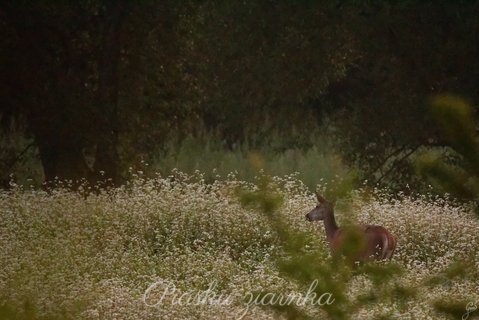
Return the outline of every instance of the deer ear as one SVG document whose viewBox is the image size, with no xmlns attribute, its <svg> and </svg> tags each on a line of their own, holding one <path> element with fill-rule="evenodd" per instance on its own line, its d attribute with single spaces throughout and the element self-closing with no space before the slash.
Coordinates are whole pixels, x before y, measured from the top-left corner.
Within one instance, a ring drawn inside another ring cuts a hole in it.
<svg viewBox="0 0 479 320">
<path fill-rule="evenodd" d="M 323 203 L 327 201 L 316 191 L 315 193 L 318 201 L 319 203 Z"/>
</svg>

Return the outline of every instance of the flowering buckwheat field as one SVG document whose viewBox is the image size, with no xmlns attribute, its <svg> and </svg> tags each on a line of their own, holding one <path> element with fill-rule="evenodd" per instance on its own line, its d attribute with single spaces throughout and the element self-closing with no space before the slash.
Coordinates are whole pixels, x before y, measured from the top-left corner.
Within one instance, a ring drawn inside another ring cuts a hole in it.
<svg viewBox="0 0 479 320">
<path fill-rule="evenodd" d="M 273 319 L 284 317 L 268 305 L 272 300 L 251 300 L 255 295 L 266 292 L 287 294 L 293 292 L 306 294 L 308 290 L 283 275 L 276 266 L 275 257 L 281 254 L 281 243 L 267 218 L 260 211 L 242 207 L 235 192 L 238 187 L 254 189 L 254 185 L 231 178 L 207 185 L 200 176 L 190 177 L 178 173 L 174 177 L 150 179 L 138 177 L 128 185 L 112 190 L 89 193 L 58 188 L 50 192 L 23 190 L 19 187 L 0 192 L 0 317 L 56 319 Z M 352 319 L 371 319 L 382 316 L 393 319 L 440 319 L 446 316 L 436 311 L 438 304 L 461 301 L 479 304 L 479 278 L 475 270 L 479 268 L 479 223 L 469 209 L 432 197 L 415 198 L 399 195 L 392 200 L 378 191 L 369 192 L 357 191 L 337 204 L 336 213 L 339 225 L 347 219 L 386 226 L 397 238 L 398 247 L 391 263 L 400 266 L 404 271 L 393 280 L 405 288 L 415 288 L 412 297 L 402 301 L 398 295 L 372 303 L 366 301 L 347 315 Z M 291 176 L 282 178 L 272 178 L 283 201 L 277 213 L 294 230 L 303 234 L 308 243 L 306 251 L 315 251 L 326 260 L 330 259 L 322 224 L 308 223 L 303 215 L 317 204 L 315 198 L 300 181 Z M 351 276 L 345 286 L 348 299 L 360 301 L 369 291 L 374 281 L 370 276 L 358 273 Z M 306 313 L 319 319 L 328 317 L 321 306 L 305 305 Z M 467 262 L 472 267 L 465 275 L 451 267 L 457 261 Z M 198 301 L 198 295 L 209 293 L 208 300 Z"/>
</svg>

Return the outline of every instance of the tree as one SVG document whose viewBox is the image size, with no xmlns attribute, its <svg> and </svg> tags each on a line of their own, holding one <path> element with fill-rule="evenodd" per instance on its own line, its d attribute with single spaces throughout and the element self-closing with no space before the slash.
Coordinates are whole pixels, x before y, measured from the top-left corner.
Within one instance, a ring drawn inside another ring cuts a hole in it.
<svg viewBox="0 0 479 320">
<path fill-rule="evenodd" d="M 343 29 L 342 9 L 336 7 L 334 2 L 284 1 L 258 1 L 250 0 L 240 2 L 206 1 L 196 6 L 196 12 L 185 22 L 190 35 L 190 45 L 186 47 L 187 64 L 199 99 L 199 112 L 207 128 L 219 130 L 230 146 L 239 142 L 252 131 L 257 135 L 268 135 L 271 129 L 284 131 L 296 123 L 301 132 L 307 132 L 317 125 L 309 106 L 310 100 L 322 95 L 330 84 L 342 78 L 346 67 L 356 59 L 355 44 L 347 30 Z"/>
<path fill-rule="evenodd" d="M 2 107 L 0 114 L 5 125 L 14 117 L 23 119 L 38 148 L 47 182 L 55 178 L 76 180 L 82 178 L 92 181 L 108 178 L 117 183 L 121 178 L 121 160 L 118 151 L 125 114 L 135 114 L 135 108 L 131 105 L 125 106 L 126 97 L 134 93 L 144 80 L 137 74 L 143 69 L 144 60 L 134 59 L 148 44 L 146 40 L 153 33 L 163 33 L 161 21 L 171 22 L 175 6 L 170 3 L 145 2 L 138 4 L 128 1 L 102 1 L 98 0 L 64 4 L 44 2 L 33 3 L 26 1 L 3 3 L 0 7 L 0 18 L 2 22 L 1 67 Z M 94 163 L 89 165 L 86 158 L 88 154 L 94 159 Z M 166 63 L 154 59 L 148 63 Z"/>
<path fill-rule="evenodd" d="M 327 94 L 320 97 L 316 104 L 325 105 L 341 127 L 344 138 L 344 152 L 346 159 L 362 168 L 365 172 L 364 177 L 373 183 L 389 181 L 396 181 L 403 185 L 407 182 L 421 184 L 420 180 L 413 181 L 414 170 L 409 164 L 410 156 L 421 147 L 442 147 L 450 145 L 435 122 L 431 118 L 426 107 L 428 98 L 438 93 L 451 92 L 476 100 L 478 83 L 476 75 L 479 71 L 476 58 L 479 52 L 477 47 L 469 44 L 477 42 L 477 16 L 479 5 L 478 1 L 422 1 L 356 1 L 344 5 L 347 16 L 345 26 L 353 36 L 359 52 L 358 59 L 348 66 L 344 77 L 329 86 Z"/>
</svg>

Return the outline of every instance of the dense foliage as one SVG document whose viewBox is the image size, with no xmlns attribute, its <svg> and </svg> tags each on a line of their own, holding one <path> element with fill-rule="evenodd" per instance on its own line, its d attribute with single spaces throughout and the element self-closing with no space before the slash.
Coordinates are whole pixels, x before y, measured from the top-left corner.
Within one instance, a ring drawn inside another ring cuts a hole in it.
<svg viewBox="0 0 479 320">
<path fill-rule="evenodd" d="M 186 136 L 202 137 L 214 134 L 214 144 L 221 145 L 221 150 L 260 149 L 271 144 L 272 136 L 280 131 L 282 144 L 274 151 L 280 153 L 290 149 L 308 152 L 312 147 L 310 138 L 320 132 L 327 136 L 349 167 L 360 168 L 361 176 L 371 183 L 392 183 L 396 189 L 403 189 L 406 182 L 417 188 L 422 182 L 415 178 L 408 161 L 424 148 L 435 148 L 447 156 L 449 144 L 428 116 L 426 101 L 431 94 L 451 92 L 477 102 L 478 73 L 477 50 L 478 31 L 477 18 L 479 5 L 477 1 L 214 1 L 109 1 L 95 0 L 72 3 L 17 1 L 0 3 L 0 116 L 7 133 L 1 140 L 2 184 L 7 185 L 11 173 L 40 180 L 87 178 L 90 182 L 107 177 L 118 183 L 127 178 L 129 167 L 140 167 L 142 160 L 151 163 L 164 157 L 169 145 L 182 142 Z"/>
</svg>

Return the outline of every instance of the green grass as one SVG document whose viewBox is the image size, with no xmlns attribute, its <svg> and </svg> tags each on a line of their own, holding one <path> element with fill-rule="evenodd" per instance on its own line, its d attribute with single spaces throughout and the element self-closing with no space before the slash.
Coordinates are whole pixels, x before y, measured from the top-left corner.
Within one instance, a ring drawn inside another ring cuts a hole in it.
<svg viewBox="0 0 479 320">
<path fill-rule="evenodd" d="M 337 151 L 333 148 L 331 141 L 320 136 L 316 137 L 311 136 L 301 143 L 302 147 L 298 146 L 293 143 L 285 143 L 278 134 L 273 135 L 269 143 L 256 146 L 244 143 L 232 149 L 226 148 L 212 133 L 196 137 L 190 136 L 178 143 L 169 143 L 165 150 L 152 160 L 150 167 L 151 172 L 159 172 L 166 176 L 174 169 L 191 174 L 197 171 L 202 172 L 207 182 L 226 178 L 231 172 L 239 179 L 253 182 L 259 168 L 269 175 L 280 176 L 289 175 L 295 173 L 300 180 L 312 190 L 319 183 L 325 185 L 329 184 L 340 185 L 344 184 L 350 186 L 357 176 L 357 172 L 345 165 Z"/>
</svg>

